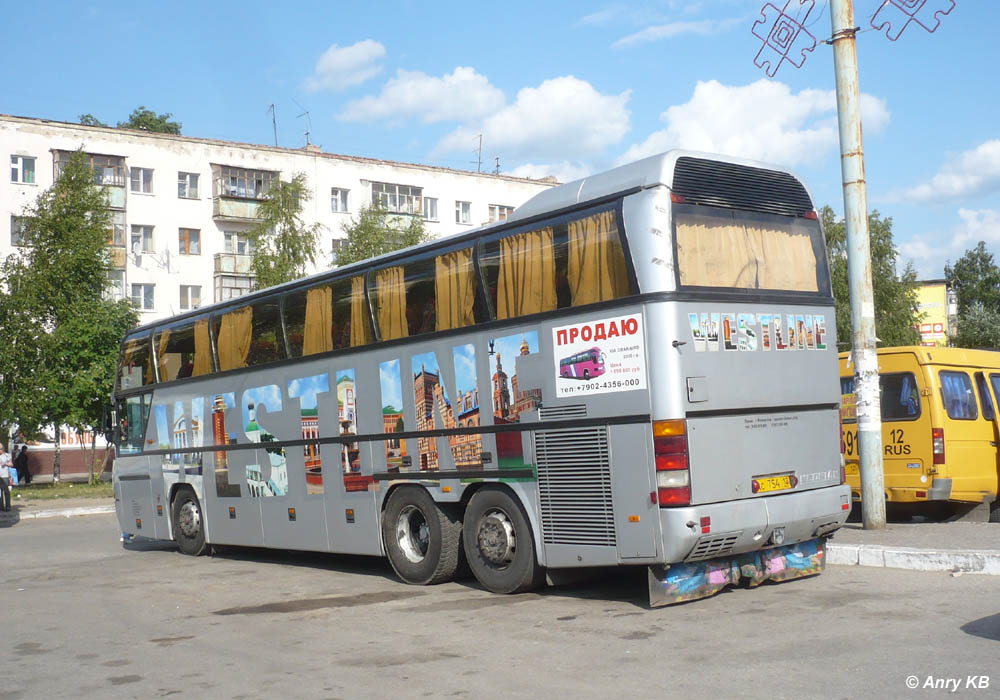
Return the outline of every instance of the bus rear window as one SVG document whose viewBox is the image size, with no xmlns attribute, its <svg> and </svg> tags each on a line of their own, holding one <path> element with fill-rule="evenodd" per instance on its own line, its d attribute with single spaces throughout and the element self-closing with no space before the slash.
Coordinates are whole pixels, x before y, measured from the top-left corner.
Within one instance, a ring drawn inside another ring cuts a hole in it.
<svg viewBox="0 0 1000 700">
<path fill-rule="evenodd" d="M 673 209 L 680 285 L 687 286 L 733 289 L 828 293 L 829 287 L 824 244 L 819 223 L 814 220 L 700 206 L 676 205 Z"/>
<path fill-rule="evenodd" d="M 913 420 L 919 417 L 921 413 L 919 390 L 914 373 L 906 373 L 883 374 L 879 375 L 881 420 L 886 421 L 894 421 Z M 844 423 L 853 423 L 856 419 L 856 400 L 853 377 L 841 377 L 841 418 Z"/>
<path fill-rule="evenodd" d="M 119 367 L 119 390 L 131 389 L 154 383 L 152 356 L 150 352 L 148 334 L 141 337 L 131 338 L 125 342 Z"/>
<path fill-rule="evenodd" d="M 165 382 L 188 377 L 206 375 L 212 372 L 211 350 L 209 336 L 208 319 L 204 318 L 173 327 L 160 330 L 156 333 L 154 342 L 157 349 L 157 361 L 160 382 Z"/>
</svg>

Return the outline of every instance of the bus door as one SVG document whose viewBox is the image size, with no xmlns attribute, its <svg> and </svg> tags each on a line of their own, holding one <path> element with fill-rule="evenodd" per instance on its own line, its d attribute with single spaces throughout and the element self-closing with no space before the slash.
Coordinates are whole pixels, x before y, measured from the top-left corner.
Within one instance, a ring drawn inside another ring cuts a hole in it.
<svg viewBox="0 0 1000 700">
<path fill-rule="evenodd" d="M 156 434 L 148 429 L 150 410 L 151 394 L 128 396 L 119 402 L 117 408 L 118 430 L 118 446 L 114 470 L 116 485 L 116 507 L 122 531 L 152 537 L 169 537 L 165 523 L 159 524 L 152 504 L 153 472 L 157 474 L 157 483 L 162 485 L 162 478 L 159 474 L 158 457 L 150 457 L 142 455 L 147 437 Z M 154 443 L 149 443 L 148 447 L 155 450 Z"/>
<path fill-rule="evenodd" d="M 984 417 L 992 421 L 992 434 L 989 442 L 993 452 L 996 469 L 997 481 L 994 492 L 994 499 L 1000 501 L 1000 372 L 993 372 L 989 374 L 985 372 L 976 372 L 976 380 L 984 406 Z"/>
<path fill-rule="evenodd" d="M 925 498 L 932 484 L 934 465 L 930 448 L 931 426 L 930 410 L 922 410 L 920 390 L 917 373 L 907 371 L 879 374 L 881 414 L 883 423 L 882 438 L 884 485 L 890 501 L 907 502 Z M 855 433 L 853 443 L 856 451 L 856 424 L 852 426 Z"/>
</svg>

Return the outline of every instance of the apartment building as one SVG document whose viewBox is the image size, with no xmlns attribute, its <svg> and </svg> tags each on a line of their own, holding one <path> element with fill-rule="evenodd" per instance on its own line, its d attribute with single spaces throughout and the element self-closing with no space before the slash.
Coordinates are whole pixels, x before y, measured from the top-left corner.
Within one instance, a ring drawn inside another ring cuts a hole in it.
<svg viewBox="0 0 1000 700">
<path fill-rule="evenodd" d="M 398 216 L 421 216 L 429 232 L 439 238 L 479 225 L 504 219 L 520 204 L 556 183 L 507 176 L 325 153 L 315 146 L 293 149 L 0 115 L 0 152 L 9 155 L 10 178 L 0 178 L 0 255 L 9 256 L 20 244 L 21 215 L 54 180 L 74 150 L 84 151 L 94 171 L 94 181 L 108 191 L 112 210 L 112 268 L 109 272 L 113 294 L 133 299 L 145 323 L 206 304 L 245 294 L 251 287 L 247 231 L 257 219 L 257 209 L 273 181 L 304 173 L 313 198 L 303 207 L 303 220 L 322 224 L 323 232 L 315 272 L 328 268 L 344 235 L 343 226 L 365 205 L 377 200 Z"/>
</svg>

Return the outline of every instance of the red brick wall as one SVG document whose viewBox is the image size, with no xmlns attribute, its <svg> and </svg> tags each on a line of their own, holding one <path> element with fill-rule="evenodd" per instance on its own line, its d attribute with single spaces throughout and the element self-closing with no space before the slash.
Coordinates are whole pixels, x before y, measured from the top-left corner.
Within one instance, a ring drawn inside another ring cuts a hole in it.
<svg viewBox="0 0 1000 700">
<path fill-rule="evenodd" d="M 90 469 L 89 462 L 90 450 L 72 449 L 63 449 L 60 454 L 60 470 L 62 476 L 73 475 L 89 475 Z M 28 468 L 33 477 L 38 476 L 44 476 L 46 481 L 50 479 L 53 473 L 55 451 L 50 449 L 34 449 L 29 444 L 28 453 Z M 97 448 L 95 468 L 99 470 L 104 460 L 107 449 Z M 110 471 L 114 459 L 109 459 L 105 471 Z M 19 480 L 24 479 L 19 473 Z"/>
</svg>

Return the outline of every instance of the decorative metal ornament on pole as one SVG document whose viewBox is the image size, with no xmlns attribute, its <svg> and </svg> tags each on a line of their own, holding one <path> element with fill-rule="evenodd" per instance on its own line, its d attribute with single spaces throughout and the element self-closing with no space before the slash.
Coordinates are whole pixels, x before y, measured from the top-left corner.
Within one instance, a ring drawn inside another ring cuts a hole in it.
<svg viewBox="0 0 1000 700">
<path fill-rule="evenodd" d="M 855 391 L 857 402 L 857 427 L 862 497 L 862 520 L 865 529 L 881 529 L 886 526 L 882 453 L 882 435 L 869 233 L 856 47 L 853 0 L 831 0 L 832 43 L 834 52 L 847 244 Z"/>
</svg>

